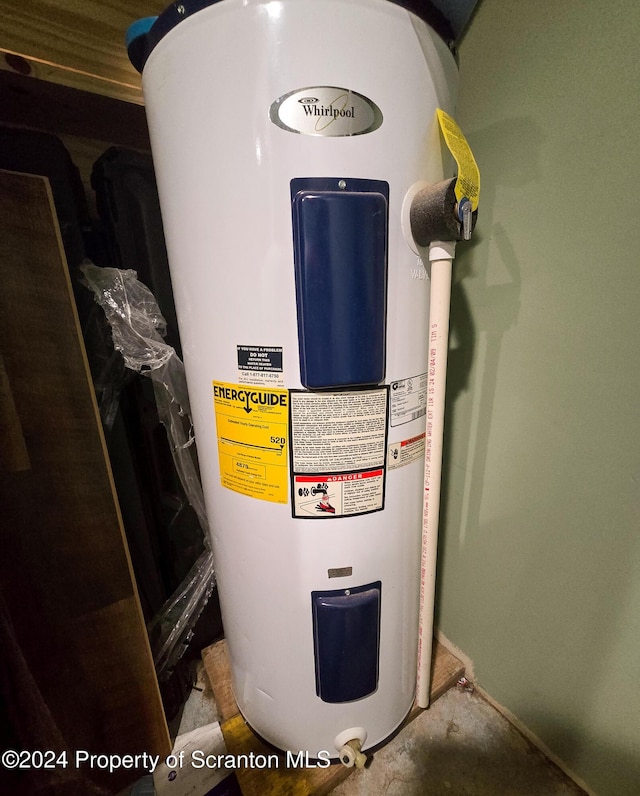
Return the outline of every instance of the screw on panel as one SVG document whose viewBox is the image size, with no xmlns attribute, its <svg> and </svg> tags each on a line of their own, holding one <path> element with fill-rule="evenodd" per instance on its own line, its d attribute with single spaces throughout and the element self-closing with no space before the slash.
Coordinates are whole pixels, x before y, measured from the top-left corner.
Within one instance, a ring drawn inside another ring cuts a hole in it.
<svg viewBox="0 0 640 796">
<path fill-rule="evenodd" d="M 346 181 L 343 179 L 341 179 L 338 183 L 338 187 L 342 190 L 346 189 L 347 185 Z"/>
<path fill-rule="evenodd" d="M 179 15 L 184 15 L 186 12 L 185 6 L 181 4 L 177 4 L 179 5 L 176 5 L 176 10 Z"/>
</svg>

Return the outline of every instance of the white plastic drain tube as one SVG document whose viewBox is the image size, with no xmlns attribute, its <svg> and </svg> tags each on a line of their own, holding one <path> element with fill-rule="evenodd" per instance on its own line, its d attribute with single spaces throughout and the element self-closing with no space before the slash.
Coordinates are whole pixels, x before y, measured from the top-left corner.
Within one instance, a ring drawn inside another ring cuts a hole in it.
<svg viewBox="0 0 640 796">
<path fill-rule="evenodd" d="M 479 174 L 475 160 L 462 133 L 451 118 L 442 119 L 442 112 L 438 111 L 445 139 L 450 147 L 449 135 L 453 132 L 455 141 L 453 153 L 464 175 L 434 185 L 416 186 L 407 200 L 409 208 L 409 224 L 414 242 L 424 254 L 427 245 L 431 274 L 428 344 L 428 364 L 426 390 L 426 414 L 420 582 L 420 596 L 416 692 L 416 700 L 419 707 L 428 708 L 430 695 L 436 572 L 441 488 L 447 363 L 448 354 L 452 267 L 457 240 L 470 240 L 477 218 L 477 205 L 479 194 Z M 474 194 L 476 210 L 462 186 Z"/>
<path fill-rule="evenodd" d="M 433 637 L 433 624 L 441 483 L 449 325 L 452 270 L 452 262 L 455 255 L 455 242 L 434 241 L 429 245 L 429 259 L 431 267 L 431 290 L 429 324 L 429 354 L 427 390 L 427 414 L 426 425 L 421 572 L 416 702 L 420 708 L 428 708 L 430 699 L 431 670 Z"/>
</svg>

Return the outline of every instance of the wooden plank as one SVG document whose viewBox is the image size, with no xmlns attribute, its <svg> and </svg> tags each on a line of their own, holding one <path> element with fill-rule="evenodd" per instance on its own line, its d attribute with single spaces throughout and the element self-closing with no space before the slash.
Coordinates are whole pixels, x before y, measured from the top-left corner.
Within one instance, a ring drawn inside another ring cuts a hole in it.
<svg viewBox="0 0 640 796">
<path fill-rule="evenodd" d="M 108 79 L 103 76 L 78 71 L 59 64 L 52 63 L 28 56 L 22 55 L 0 47 L 0 73 L 13 73 L 33 79 L 81 90 L 85 92 L 125 101 L 129 103 L 140 105 L 144 103 L 139 77 L 132 77 L 133 83 L 124 83 L 117 80 Z"/>
<path fill-rule="evenodd" d="M 64 134 L 104 142 L 117 142 L 123 146 L 146 150 L 150 148 L 145 112 L 142 106 L 92 93 L 0 70 L 0 121 L 16 126 L 32 128 L 58 135 Z"/>
<path fill-rule="evenodd" d="M 214 695 L 219 714 L 223 723 L 238 713 L 238 708 L 233 693 L 231 678 L 231 669 L 226 640 L 222 639 L 202 651 L 202 658 Z"/>
<path fill-rule="evenodd" d="M 224 639 L 203 650 L 202 656 L 221 717 L 222 729 L 228 751 L 232 754 L 272 754 L 273 750 L 255 735 L 239 713 L 232 691 L 230 662 L 226 643 Z M 244 796 L 324 796 L 348 777 L 352 770 L 338 764 L 325 769 L 287 769 L 283 767 L 268 769 L 237 769 L 236 774 Z M 431 703 L 440 697 L 464 675 L 464 666 L 440 641 L 434 640 L 432 666 Z M 415 703 L 404 724 L 409 723 L 423 711 Z"/>
<path fill-rule="evenodd" d="M 40 78 L 131 101 L 141 101 L 140 77 L 129 61 L 125 45 L 125 36 L 128 25 L 140 18 L 160 14 L 168 4 L 165 0 L 110 0 L 109 4 L 101 0 L 28 0 L 18 3 L 10 0 L 0 0 L 0 17 L 2 21 L 0 48 L 11 57 L 2 59 L 5 68 L 17 69 L 16 56 L 25 60 L 32 74 Z"/>
<path fill-rule="evenodd" d="M 28 468 L 5 467 L 0 483 L 0 626 L 16 659 L 6 662 L 13 679 L 0 695 L 0 708 L 9 714 L 11 730 L 23 749 L 91 750 L 100 754 L 144 752 L 166 755 L 171 746 L 115 493 L 48 182 L 43 178 L 0 171 L 0 349 L 15 408 L 14 420 L 27 448 Z M 118 775 L 86 770 L 87 784 L 75 792 L 92 793 L 91 782 L 110 787 L 137 777 L 140 772 L 122 770 Z M 62 773 L 42 771 L 31 773 L 40 779 L 37 786 L 18 791 L 58 793 L 59 782 L 41 780 Z M 69 767 L 64 776 L 81 774 Z"/>
</svg>

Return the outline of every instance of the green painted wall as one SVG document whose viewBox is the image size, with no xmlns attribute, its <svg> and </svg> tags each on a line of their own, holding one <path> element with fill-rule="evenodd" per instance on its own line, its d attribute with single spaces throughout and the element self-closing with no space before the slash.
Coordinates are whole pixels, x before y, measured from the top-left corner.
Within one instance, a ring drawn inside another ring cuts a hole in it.
<svg viewBox="0 0 640 796">
<path fill-rule="evenodd" d="M 448 390 L 446 454 L 437 620 L 443 632 L 474 660 L 479 684 L 523 722 L 600 796 L 640 793 L 640 240 L 640 4 L 635 0 L 541 0 L 483 0 L 460 46 L 461 85 L 457 117 L 476 155 L 482 175 L 480 218 L 473 245 L 459 246 L 452 306 L 452 334 Z"/>
</svg>

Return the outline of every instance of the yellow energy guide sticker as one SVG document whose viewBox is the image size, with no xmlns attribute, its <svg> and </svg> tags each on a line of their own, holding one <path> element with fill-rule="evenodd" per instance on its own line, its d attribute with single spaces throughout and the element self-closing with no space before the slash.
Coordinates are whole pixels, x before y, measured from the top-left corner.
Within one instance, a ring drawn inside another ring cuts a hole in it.
<svg viewBox="0 0 640 796">
<path fill-rule="evenodd" d="M 437 115 L 441 131 L 446 144 L 458 166 L 458 173 L 455 191 L 456 197 L 459 201 L 465 197 L 470 200 L 473 212 L 477 209 L 479 201 L 480 179 L 479 169 L 468 143 L 458 124 L 442 109 L 438 108 Z"/>
<path fill-rule="evenodd" d="M 259 499 L 280 503 L 288 503 L 288 425 L 289 395 L 287 390 L 266 389 L 258 386 L 240 385 L 213 381 L 213 389 L 221 483 L 225 488 Z"/>
</svg>

